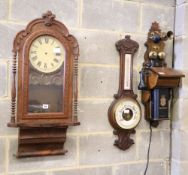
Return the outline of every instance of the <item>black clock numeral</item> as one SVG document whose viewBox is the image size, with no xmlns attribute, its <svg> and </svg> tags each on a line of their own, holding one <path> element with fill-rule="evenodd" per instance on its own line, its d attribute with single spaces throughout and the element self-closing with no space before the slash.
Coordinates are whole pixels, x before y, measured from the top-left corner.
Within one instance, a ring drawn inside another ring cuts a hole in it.
<svg viewBox="0 0 188 175">
<path fill-rule="evenodd" d="M 54 67 L 54 65 L 55 64 L 51 63 L 51 66 Z"/>
<path fill-rule="evenodd" d="M 48 44 L 49 40 L 49 38 L 45 37 L 45 43 Z"/>
<path fill-rule="evenodd" d="M 44 68 L 47 69 L 47 63 L 44 63 Z"/>
<path fill-rule="evenodd" d="M 33 46 L 33 47 L 38 48 L 38 46 L 34 45 Z"/>
<path fill-rule="evenodd" d="M 55 41 L 53 39 L 51 45 L 53 45 Z"/>
<path fill-rule="evenodd" d="M 59 60 L 56 58 L 53 59 L 54 62 L 59 63 Z"/>
<path fill-rule="evenodd" d="M 32 54 L 36 54 L 38 52 L 34 51 L 29 52 Z"/>
<path fill-rule="evenodd" d="M 36 61 L 38 57 L 36 56 L 30 58 L 34 61 Z"/>
<path fill-rule="evenodd" d="M 41 46 L 42 44 L 42 43 L 41 39 L 38 39 L 38 41 L 40 44 Z"/>
<path fill-rule="evenodd" d="M 36 64 L 40 67 L 42 62 L 40 61 Z"/>
</svg>

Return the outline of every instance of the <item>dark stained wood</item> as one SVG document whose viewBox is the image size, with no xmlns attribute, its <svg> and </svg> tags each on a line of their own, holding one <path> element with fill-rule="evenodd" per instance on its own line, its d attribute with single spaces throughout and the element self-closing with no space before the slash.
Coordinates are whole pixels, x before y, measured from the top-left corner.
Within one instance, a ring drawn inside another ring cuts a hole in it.
<svg viewBox="0 0 188 175">
<path fill-rule="evenodd" d="M 166 33 L 161 32 L 161 30 L 158 23 L 154 22 L 155 23 L 152 23 L 151 27 L 148 33 L 148 37 L 146 42 L 145 45 L 147 49 L 144 55 L 144 60 L 143 67 L 140 73 L 141 75 L 140 83 L 138 87 L 142 92 L 142 103 L 144 104 L 145 112 L 145 119 L 151 122 L 152 126 L 157 127 L 158 125 L 158 121 L 156 121 L 152 120 L 151 108 L 152 104 L 151 98 L 152 90 L 156 88 L 172 88 L 180 86 L 181 78 L 185 76 L 182 72 L 167 67 L 167 65 L 165 61 L 165 57 L 161 58 L 161 54 L 162 52 L 165 56 L 164 48 L 165 50 L 165 42 L 173 33 L 170 31 Z M 156 55 L 152 55 L 153 51 Z"/>
<path fill-rule="evenodd" d="M 37 156 L 56 155 L 64 155 L 67 151 L 68 150 L 64 150 L 64 144 L 66 140 L 66 136 L 67 126 L 63 128 L 53 128 L 49 127 L 42 128 L 44 127 L 37 128 L 39 127 L 33 128 L 23 128 L 21 127 L 19 131 L 19 136 L 18 151 L 17 156 L 18 158 L 29 157 Z"/>
<path fill-rule="evenodd" d="M 133 139 L 130 138 L 130 134 L 135 134 L 136 130 L 135 132 L 135 129 L 131 129 L 133 130 L 125 130 L 127 131 L 123 130 L 116 130 L 114 131 L 114 135 L 117 135 L 118 137 L 119 138 L 115 140 L 114 145 L 118 147 L 119 149 L 124 150 L 129 149 L 134 143 Z"/>
<path fill-rule="evenodd" d="M 111 104 L 108 110 L 108 116 L 109 122 L 114 129 L 114 135 L 116 135 L 119 137 L 114 141 L 114 145 L 118 147 L 119 149 L 124 150 L 128 149 L 134 142 L 130 137 L 130 135 L 135 133 L 135 129 L 122 129 L 117 123 L 114 117 L 114 112 L 116 104 L 122 99 L 131 98 L 137 103 L 136 98 L 138 97 L 137 96 L 133 91 L 133 82 L 132 84 L 133 78 L 133 57 L 136 51 L 138 50 L 139 46 L 137 42 L 133 40 L 131 40 L 129 35 L 127 35 L 126 34 L 125 39 L 119 40 L 116 44 L 116 48 L 119 53 L 120 59 L 120 63 L 119 82 L 119 86 L 117 94 L 114 95 L 114 100 Z M 130 74 L 131 72 L 130 79 L 130 88 L 129 90 L 125 90 L 124 88 L 124 84 L 125 74 L 124 76 L 125 68 L 125 54 L 131 54 L 131 69 Z"/>
<path fill-rule="evenodd" d="M 10 123 L 8 123 L 8 127 L 19 127 L 19 140 L 17 157 L 23 157 L 42 156 L 62 154 L 66 153 L 63 146 L 66 139 L 66 135 L 67 127 L 70 126 L 79 125 L 77 117 L 77 88 L 78 66 L 79 46 L 75 37 L 71 35 L 65 25 L 55 19 L 55 15 L 50 11 L 42 15 L 42 18 L 35 19 L 28 24 L 25 30 L 20 31 L 15 37 L 13 45 L 13 66 L 12 71 L 13 75 L 12 88 L 12 95 L 11 118 Z M 53 72 L 45 75 L 38 72 L 34 73 L 30 71 L 29 54 L 29 50 L 32 43 L 36 38 L 43 35 L 48 35 L 53 37 L 60 41 L 65 48 L 66 56 L 62 68 L 64 73 L 63 77 L 59 72 Z M 44 76 L 46 76 L 48 80 L 47 84 L 52 84 L 54 83 L 58 85 L 59 82 L 63 81 L 62 92 L 63 90 L 62 102 L 62 111 L 59 112 L 33 113 L 28 112 L 29 96 L 29 77 L 35 76 L 37 83 L 39 84 L 43 82 Z M 16 89 L 16 75 L 17 71 L 16 67 L 17 63 L 18 58 L 18 89 Z M 57 82 L 53 82 L 55 78 Z M 14 114 L 16 110 L 18 114 Z"/>
<path fill-rule="evenodd" d="M 132 65 L 131 68 L 131 74 L 130 78 L 131 82 L 131 87 L 129 91 L 128 90 L 124 90 L 124 80 L 125 74 L 124 76 L 125 66 L 125 54 L 131 54 L 132 56 L 132 61 L 131 65 L 133 64 L 133 57 L 136 51 L 138 50 L 139 46 L 137 42 L 133 40 L 131 40 L 129 35 L 127 35 L 126 34 L 125 39 L 119 40 L 116 44 L 116 48 L 119 53 L 120 57 L 120 69 L 119 82 L 119 86 L 118 93 L 113 96 L 117 99 L 123 96 L 134 96 L 134 94 L 132 90 L 133 88 L 133 82 L 132 84 L 133 78 L 133 70 Z"/>
</svg>

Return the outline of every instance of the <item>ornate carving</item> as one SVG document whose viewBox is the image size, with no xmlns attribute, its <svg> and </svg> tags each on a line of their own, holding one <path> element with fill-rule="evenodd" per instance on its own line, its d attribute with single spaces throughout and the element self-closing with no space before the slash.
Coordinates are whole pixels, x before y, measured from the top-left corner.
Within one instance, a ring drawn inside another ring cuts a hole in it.
<svg viewBox="0 0 188 175">
<path fill-rule="evenodd" d="M 167 65 L 165 61 L 165 58 L 166 54 L 164 51 L 165 45 L 164 41 L 165 41 L 173 36 L 173 32 L 169 31 L 167 33 L 161 32 L 161 30 L 158 23 L 157 22 L 153 22 L 150 29 L 148 33 L 148 37 L 146 42 L 145 45 L 147 48 L 147 49 L 144 56 L 144 60 L 145 60 L 143 64 L 144 67 L 166 67 Z"/>
<path fill-rule="evenodd" d="M 131 40 L 129 35 L 127 35 L 124 37 L 126 38 L 119 41 L 116 43 L 116 47 L 119 52 L 133 54 L 138 50 L 139 46 L 137 42 L 132 40 Z"/>
<path fill-rule="evenodd" d="M 161 30 L 159 26 L 159 22 L 158 24 L 155 20 L 152 24 L 150 29 L 149 32 L 156 31 L 161 32 Z"/>
<path fill-rule="evenodd" d="M 64 24 L 60 22 L 55 20 L 55 15 L 50 11 L 48 11 L 42 15 L 42 18 L 36 19 L 32 21 L 27 25 L 26 29 L 21 31 L 16 35 L 15 40 L 14 38 L 13 49 L 14 51 L 18 51 L 20 48 L 21 44 L 26 37 L 30 34 L 31 34 L 34 28 L 41 27 L 41 24 L 46 26 L 47 27 L 52 26 L 52 24 L 58 28 L 61 32 L 62 34 L 68 38 L 69 34 L 68 30 Z M 72 36 L 71 34 L 70 36 Z M 74 44 L 75 46 L 75 43 Z"/>
<path fill-rule="evenodd" d="M 48 26 L 52 25 L 53 22 L 55 18 L 55 17 L 54 13 L 53 15 L 51 11 L 48 11 L 42 15 L 42 17 L 44 20 L 45 25 Z"/>
<path fill-rule="evenodd" d="M 114 145 L 118 147 L 119 149 L 124 150 L 128 149 L 133 143 L 134 145 L 134 143 L 133 139 L 130 138 L 130 134 L 135 134 L 135 130 L 133 129 L 131 130 L 125 130 L 127 131 L 123 130 L 116 130 L 114 131 L 114 135 L 116 135 L 119 137 L 117 138 L 119 139 L 115 140 Z"/>
<path fill-rule="evenodd" d="M 41 74 L 37 72 L 31 72 L 29 76 L 29 84 L 31 84 L 36 85 L 34 84 L 43 85 L 50 85 L 48 84 L 57 85 L 62 85 L 63 83 L 62 74 L 63 76 L 63 70 L 62 70 L 56 74 L 50 74 L 52 75 L 46 74 Z"/>
</svg>

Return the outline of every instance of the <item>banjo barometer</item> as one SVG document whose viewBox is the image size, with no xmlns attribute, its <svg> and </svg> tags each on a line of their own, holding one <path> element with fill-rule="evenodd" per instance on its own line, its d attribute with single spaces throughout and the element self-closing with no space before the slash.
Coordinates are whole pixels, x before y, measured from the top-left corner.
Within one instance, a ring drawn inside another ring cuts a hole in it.
<svg viewBox="0 0 188 175">
<path fill-rule="evenodd" d="M 115 100 L 114 100 L 109 108 L 108 113 L 109 122 L 114 129 L 114 134 L 118 136 L 118 140 L 115 140 L 114 145 L 118 147 L 120 149 L 125 150 L 129 148 L 134 142 L 130 137 L 130 133 L 135 133 L 135 129 L 134 128 L 139 124 L 141 117 L 141 109 L 139 104 L 136 100 L 137 96 L 133 91 L 133 57 L 135 53 L 138 49 L 139 47 L 138 43 L 130 39 L 130 36 L 125 35 L 125 39 L 120 40 L 116 44 L 116 48 L 119 52 L 120 58 L 120 67 L 119 82 L 119 86 L 118 93 L 114 95 Z"/>
<path fill-rule="evenodd" d="M 20 31 L 15 37 L 13 45 L 13 68 L 12 97 L 12 103 L 11 120 L 8 124 L 9 127 L 18 127 L 19 129 L 17 157 L 28 157 L 54 155 L 62 155 L 67 152 L 64 148 L 64 144 L 66 140 L 66 133 L 68 126 L 75 125 L 79 125 L 77 118 L 77 80 L 79 47 L 77 41 L 74 36 L 71 35 L 65 25 L 55 19 L 55 15 L 49 11 L 41 16 L 42 18 L 35 19 L 28 24 L 25 30 Z"/>
</svg>

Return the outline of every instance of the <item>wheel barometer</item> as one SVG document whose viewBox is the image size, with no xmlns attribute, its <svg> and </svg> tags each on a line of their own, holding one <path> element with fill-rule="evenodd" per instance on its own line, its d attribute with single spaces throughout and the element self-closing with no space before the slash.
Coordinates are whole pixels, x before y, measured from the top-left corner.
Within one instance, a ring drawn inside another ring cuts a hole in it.
<svg viewBox="0 0 188 175">
<path fill-rule="evenodd" d="M 127 149 L 134 143 L 132 139 L 130 139 L 130 135 L 131 133 L 135 133 L 135 129 L 134 129 L 138 124 L 141 118 L 141 109 L 139 104 L 136 99 L 137 95 L 134 94 L 133 89 L 133 57 L 135 53 L 138 49 L 139 47 L 138 43 L 130 39 L 130 36 L 125 35 L 125 39 L 121 40 L 116 43 L 116 47 L 119 52 L 120 58 L 120 65 L 119 84 L 119 88 L 118 93 L 114 95 L 115 100 L 114 100 L 109 108 L 108 113 L 109 122 L 114 129 L 114 134 L 118 136 L 118 140 L 115 140 L 114 145 L 118 147 L 120 149 L 125 150 Z"/>
</svg>

